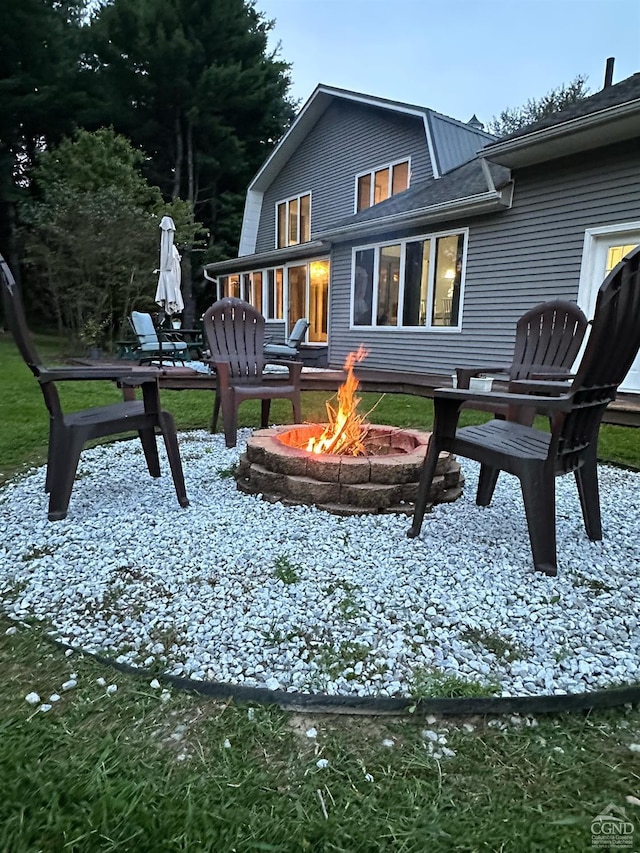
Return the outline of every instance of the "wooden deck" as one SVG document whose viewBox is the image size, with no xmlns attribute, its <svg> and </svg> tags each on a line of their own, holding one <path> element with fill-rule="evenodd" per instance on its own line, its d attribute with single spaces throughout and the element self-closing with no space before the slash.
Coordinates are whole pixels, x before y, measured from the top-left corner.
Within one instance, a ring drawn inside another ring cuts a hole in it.
<svg viewBox="0 0 640 853">
<path fill-rule="evenodd" d="M 440 387 L 451 387 L 451 375 L 416 373 L 404 373 L 363 368 L 356 368 L 355 372 L 360 382 L 360 389 L 365 392 L 382 393 L 397 393 L 432 398 L 434 389 Z M 640 427 L 640 394 L 630 394 L 619 392 L 617 400 L 607 408 L 603 421 L 607 423 L 626 426 Z M 193 376 L 185 376 L 185 369 L 180 368 L 172 369 L 168 368 L 165 375 L 160 380 L 160 387 L 174 390 L 215 388 L 215 378 L 186 369 Z M 302 372 L 301 379 L 303 391 L 314 391 L 335 392 L 340 384 L 344 381 L 345 373 L 341 370 L 316 370 Z"/>
<path fill-rule="evenodd" d="M 440 387 L 451 387 L 451 377 L 447 374 L 407 373 L 356 367 L 355 371 L 362 391 L 377 393 L 398 393 L 432 398 L 434 389 Z M 173 390 L 215 390 L 215 377 L 182 367 L 165 367 L 159 381 L 161 388 Z M 603 421 L 610 424 L 635 427 L 640 427 L 640 395 L 620 392 L 616 400 L 607 408 Z M 314 369 L 301 372 L 302 391 L 312 391 L 335 392 L 346 376 L 342 370 L 326 369 Z M 93 364 L 97 363 L 88 359 L 75 359 L 74 363 Z M 273 380 L 277 380 L 276 373 Z"/>
</svg>

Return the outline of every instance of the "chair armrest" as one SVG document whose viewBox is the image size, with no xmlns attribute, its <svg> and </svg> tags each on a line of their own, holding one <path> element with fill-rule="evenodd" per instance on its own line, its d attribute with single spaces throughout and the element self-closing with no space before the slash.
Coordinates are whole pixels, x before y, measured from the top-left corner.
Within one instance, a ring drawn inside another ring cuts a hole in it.
<svg viewBox="0 0 640 853">
<path fill-rule="evenodd" d="M 284 359 L 270 358 L 264 363 L 266 364 L 277 365 L 287 367 L 289 371 L 289 379 L 295 384 L 300 378 L 302 367 L 304 366 L 303 362 L 289 359 Z"/>
<path fill-rule="evenodd" d="M 488 365 L 483 367 L 463 368 L 456 368 L 457 384 L 459 389 L 469 389 L 469 379 L 484 373 L 509 373 L 511 366 L 501 365 Z"/>
<path fill-rule="evenodd" d="M 434 388 L 434 402 L 439 400 L 463 403 L 468 402 L 486 403 L 490 406 L 528 406 L 543 412 L 554 411 L 569 411 L 573 404 L 572 395 L 566 393 L 567 387 L 563 395 L 558 397 L 535 395 L 529 395 L 524 398 L 523 394 L 490 391 L 486 392 L 476 391 L 472 392 L 466 389 Z"/>
<path fill-rule="evenodd" d="M 80 366 L 76 367 L 46 368 L 40 368 L 38 380 L 41 384 L 58 381 L 107 380 L 116 381 L 134 374 L 145 381 L 158 375 L 156 370 L 141 369 L 136 366 L 115 365 L 110 365 L 91 367 Z"/>
</svg>

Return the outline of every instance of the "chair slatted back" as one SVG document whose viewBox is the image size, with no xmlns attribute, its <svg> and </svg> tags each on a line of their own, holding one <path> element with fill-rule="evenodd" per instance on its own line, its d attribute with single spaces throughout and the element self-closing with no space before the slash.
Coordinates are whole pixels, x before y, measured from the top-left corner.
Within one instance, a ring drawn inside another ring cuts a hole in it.
<svg viewBox="0 0 640 853">
<path fill-rule="evenodd" d="M 257 309 L 243 300 L 233 297 L 225 297 L 212 305 L 204 314 L 204 330 L 212 358 L 222 359 L 229 363 L 231 377 L 250 380 L 261 378 L 265 363 L 263 354 L 265 331 L 265 319 Z"/>
<path fill-rule="evenodd" d="M 33 343 L 26 320 L 20 291 L 12 273 L 4 258 L 0 254 L 0 277 L 2 285 L 3 306 L 10 330 L 19 351 L 25 362 L 35 377 L 40 378 L 42 362 Z M 61 417 L 62 411 L 59 396 L 54 383 L 47 382 L 40 385 L 49 414 L 53 418 Z"/>
<path fill-rule="evenodd" d="M 615 399 L 618 387 L 629 371 L 640 349 L 640 245 L 626 256 L 609 274 L 599 289 L 591 331 L 578 371 L 571 387 L 574 405 L 571 411 L 562 418 L 558 444 L 558 467 L 564 471 L 572 470 L 578 463 L 581 451 L 595 440 L 605 408 Z"/>
<path fill-rule="evenodd" d="M 510 372 L 510 379 L 526 379 L 536 366 L 552 366 L 558 368 L 570 368 L 578 354 L 587 326 L 587 319 L 579 307 L 574 303 L 562 300 L 554 300 L 537 305 L 523 314 L 516 325 L 516 338 L 513 361 Z"/>
</svg>

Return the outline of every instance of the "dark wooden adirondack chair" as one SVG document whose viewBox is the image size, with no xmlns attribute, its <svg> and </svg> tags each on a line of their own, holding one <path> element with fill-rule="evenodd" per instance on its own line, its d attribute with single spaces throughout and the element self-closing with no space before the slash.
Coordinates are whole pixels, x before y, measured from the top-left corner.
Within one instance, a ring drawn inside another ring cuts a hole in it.
<svg viewBox="0 0 640 853">
<path fill-rule="evenodd" d="M 216 372 L 217 384 L 211 430 L 215 433 L 220 407 L 222 411 L 226 447 L 236 446 L 237 413 L 240 402 L 250 399 L 262 400 L 261 415 L 261 426 L 266 429 L 269 419 L 271 399 L 289 399 L 292 403 L 294 423 L 299 423 L 301 419 L 300 379 L 302 362 L 268 358 L 268 364 L 282 364 L 288 368 L 288 377 L 269 376 L 265 374 L 264 338 L 265 320 L 258 310 L 245 301 L 231 297 L 226 297 L 213 304 L 204 314 L 204 334 L 211 355 L 207 359 Z"/>
<path fill-rule="evenodd" d="M 6 318 L 21 355 L 39 383 L 49 415 L 49 440 L 45 490 L 49 495 L 48 517 L 50 521 L 65 519 L 67 512 L 80 455 L 87 440 L 131 431 L 138 431 L 149 472 L 154 477 L 161 476 L 156 440 L 156 428 L 163 436 L 178 500 L 183 508 L 188 505 L 175 425 L 171 414 L 160 409 L 157 372 L 149 369 L 114 365 L 91 367 L 62 367 L 48 368 L 43 366 L 31 341 L 18 288 L 7 264 L 0 255 L 0 276 Z M 128 401 L 64 414 L 56 386 L 57 381 L 110 380 L 142 387 L 143 401 Z"/>
<path fill-rule="evenodd" d="M 513 360 L 510 365 L 486 365 L 481 367 L 457 368 L 457 387 L 467 389 L 471 378 L 486 373 L 505 374 L 510 382 L 522 379 L 560 379 L 564 376 L 569 378 L 569 371 L 579 352 L 588 324 L 587 318 L 577 304 L 558 299 L 537 305 L 523 314 L 517 322 Z M 531 425 L 536 412 L 529 408 L 500 406 L 489 410 L 487 404 L 468 401 L 465 406 L 494 412 L 494 414 Z"/>
<path fill-rule="evenodd" d="M 407 535 L 419 536 L 439 453 L 446 450 L 481 462 L 481 468 L 476 503 L 484 507 L 490 503 L 500 470 L 517 475 L 521 484 L 535 569 L 553 576 L 557 570 L 555 515 L 555 476 L 573 472 L 576 480 L 587 536 L 594 541 L 602 539 L 601 517 L 597 473 L 597 439 L 602 416 L 608 404 L 615 399 L 617 388 L 628 372 L 640 348 L 640 250 L 639 246 L 614 268 L 600 287 L 590 335 L 578 371 L 570 384 L 531 379 L 514 381 L 511 387 L 515 393 L 472 392 L 462 389 L 437 389 L 434 398 L 435 415 L 433 432 L 421 477 L 412 525 Z M 522 394 L 526 394 L 526 404 L 551 417 L 551 429 L 549 433 L 509 420 L 492 420 L 483 425 L 457 429 L 460 408 L 467 402 L 485 402 L 491 405 L 520 406 Z"/>
</svg>

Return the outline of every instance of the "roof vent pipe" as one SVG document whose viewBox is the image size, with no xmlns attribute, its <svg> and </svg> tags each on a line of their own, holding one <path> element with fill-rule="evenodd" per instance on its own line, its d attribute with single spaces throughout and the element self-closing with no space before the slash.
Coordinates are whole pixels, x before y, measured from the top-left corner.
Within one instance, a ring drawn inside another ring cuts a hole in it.
<svg viewBox="0 0 640 853">
<path fill-rule="evenodd" d="M 612 86 L 613 73 L 613 69 L 615 60 L 614 56 L 606 59 L 606 64 L 605 75 L 603 89 Z"/>
</svg>

